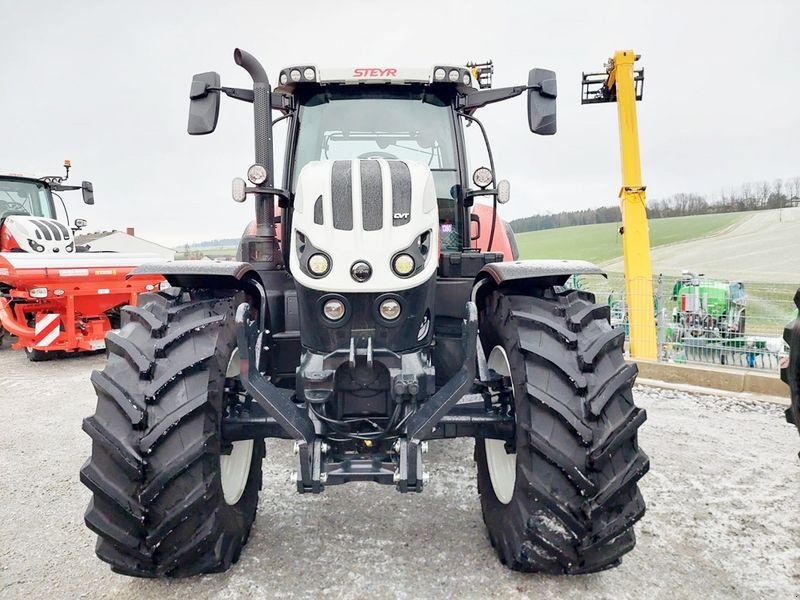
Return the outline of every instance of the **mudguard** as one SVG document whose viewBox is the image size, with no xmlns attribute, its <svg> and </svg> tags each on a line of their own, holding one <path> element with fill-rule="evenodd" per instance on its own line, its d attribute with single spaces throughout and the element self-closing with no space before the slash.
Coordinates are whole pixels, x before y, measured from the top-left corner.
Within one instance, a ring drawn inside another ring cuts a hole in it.
<svg viewBox="0 0 800 600">
<path fill-rule="evenodd" d="M 178 261 L 149 263 L 136 268 L 127 277 L 134 277 L 148 275 L 161 275 L 173 286 L 179 287 L 225 289 L 241 289 L 245 286 L 251 285 L 249 281 L 256 274 L 250 264 L 245 262 L 227 261 L 193 260 L 182 260 Z"/>
<path fill-rule="evenodd" d="M 581 274 L 592 274 L 607 277 L 604 271 L 592 263 L 580 260 L 543 260 L 527 260 L 508 262 L 498 262 L 485 265 L 478 274 L 475 280 L 476 296 L 482 297 L 493 289 L 511 284 L 517 285 L 524 284 L 539 287 L 563 286 L 571 276 Z"/>
</svg>

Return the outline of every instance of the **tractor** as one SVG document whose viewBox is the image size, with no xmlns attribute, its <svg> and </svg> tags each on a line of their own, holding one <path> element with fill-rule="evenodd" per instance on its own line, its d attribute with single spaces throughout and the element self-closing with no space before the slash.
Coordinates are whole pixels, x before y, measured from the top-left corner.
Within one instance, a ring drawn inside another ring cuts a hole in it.
<svg viewBox="0 0 800 600">
<path fill-rule="evenodd" d="M 91 182 L 84 181 L 79 185 L 66 184 L 72 163 L 68 160 L 64 162 L 65 176 L 38 177 L 16 173 L 0 173 L 0 343 L 7 332 L 17 337 L 11 348 L 23 348 L 30 361 L 41 361 L 73 353 L 105 349 L 105 334 L 119 325 L 119 307 L 136 301 L 137 293 L 155 289 L 163 279 L 155 276 L 126 280 L 127 273 L 147 261 L 158 258 L 150 256 L 91 252 L 91 248 L 75 244 L 75 233 L 87 225 L 82 218 L 69 223 L 67 207 L 59 193 L 80 190 L 85 204 L 94 205 L 94 191 Z M 62 223 L 57 217 L 55 198 L 60 200 L 67 223 Z"/>
<path fill-rule="evenodd" d="M 497 204 L 509 201 L 510 184 L 498 180 L 488 138 L 476 110 L 526 93 L 529 129 L 544 136 L 556 133 L 556 75 L 551 70 L 533 69 L 523 85 L 492 89 L 487 66 L 436 65 L 431 68 L 365 67 L 326 69 L 309 64 L 284 68 L 273 91 L 263 66 L 250 54 L 237 48 L 233 58 L 253 79 L 245 88 L 225 87 L 215 71 L 194 75 L 190 90 L 189 134 L 209 134 L 216 128 L 221 94 L 254 105 L 255 163 L 232 186 L 233 200 L 255 199 L 255 224 L 242 236 L 238 262 L 188 261 L 143 265 L 134 276 L 163 275 L 172 287 L 139 296 L 138 305 L 123 308 L 123 323 L 103 369 L 90 376 L 97 393 L 96 412 L 82 423 L 93 444 L 79 477 L 93 494 L 84 523 L 97 534 L 96 554 L 116 572 L 131 576 L 176 578 L 226 570 L 238 560 L 256 517 L 266 438 L 294 440 L 293 482 L 298 493 L 320 493 L 333 486 L 363 481 L 387 485 L 402 493 L 419 493 L 432 484 L 425 459 L 429 441 L 473 437 L 478 491 L 489 540 L 502 563 L 512 570 L 558 574 L 590 573 L 616 566 L 635 545 L 634 524 L 646 510 L 637 482 L 649 469 L 649 459 L 637 444 L 637 431 L 647 415 L 633 404 L 632 389 L 638 367 L 623 360 L 623 331 L 611 329 L 608 306 L 596 303 L 593 294 L 564 287 L 571 276 L 603 273 L 588 261 L 514 260 L 511 233 L 496 216 Z M 274 183 L 272 112 L 289 121 L 282 185 Z M 468 165 L 464 126 L 481 132 L 489 166 Z M 483 195 L 493 202 L 481 215 L 474 200 Z"/>
</svg>

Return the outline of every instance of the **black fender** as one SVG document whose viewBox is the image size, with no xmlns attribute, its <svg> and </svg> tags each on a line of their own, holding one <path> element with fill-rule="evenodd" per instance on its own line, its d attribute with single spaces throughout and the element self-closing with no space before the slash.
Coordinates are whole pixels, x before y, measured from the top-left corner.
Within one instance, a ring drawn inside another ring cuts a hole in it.
<svg viewBox="0 0 800 600">
<path fill-rule="evenodd" d="M 249 263 L 233 261 L 181 260 L 161 263 L 156 262 L 143 264 L 132 271 L 127 278 L 145 275 L 162 275 L 172 287 L 238 290 L 245 292 L 250 304 L 261 308 L 260 315 L 262 330 L 269 319 L 266 294 L 259 275 Z"/>
<path fill-rule="evenodd" d="M 221 289 L 244 289 L 251 286 L 253 278 L 258 279 L 255 271 L 249 263 L 232 261 L 180 260 L 179 261 L 147 263 L 136 268 L 129 274 L 127 278 L 145 275 L 161 275 L 174 287 Z"/>
<path fill-rule="evenodd" d="M 601 275 L 607 277 L 606 273 L 597 266 L 590 262 L 581 260 L 562 260 L 558 259 L 548 260 L 527 260 L 508 262 L 496 262 L 485 265 L 476 276 L 473 289 L 473 296 L 478 306 L 481 306 L 483 297 L 495 289 L 508 286 L 519 288 L 538 288 L 564 285 L 569 278 L 574 275 L 585 274 Z"/>
</svg>

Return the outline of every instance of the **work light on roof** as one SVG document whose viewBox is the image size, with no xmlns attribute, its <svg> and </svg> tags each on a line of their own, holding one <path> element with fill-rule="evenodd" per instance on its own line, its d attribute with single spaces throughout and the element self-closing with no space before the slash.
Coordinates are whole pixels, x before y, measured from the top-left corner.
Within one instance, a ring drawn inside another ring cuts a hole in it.
<svg viewBox="0 0 800 600">
<path fill-rule="evenodd" d="M 449 71 L 448 76 L 449 81 L 456 83 L 459 79 L 459 72 L 457 69 L 453 69 Z"/>
<path fill-rule="evenodd" d="M 444 80 L 446 76 L 446 71 L 442 68 L 437 68 L 434 72 L 434 79 L 437 81 L 444 81 Z"/>
<path fill-rule="evenodd" d="M 281 85 L 285 85 L 288 81 L 288 77 L 286 73 L 281 73 L 279 80 Z"/>
<path fill-rule="evenodd" d="M 303 76 L 306 80 L 313 81 L 315 80 L 315 70 L 310 67 L 306 67 L 303 72 Z"/>
<path fill-rule="evenodd" d="M 301 73 L 299 69 L 291 69 L 289 73 L 289 76 L 293 82 L 299 82 L 301 78 Z"/>
</svg>

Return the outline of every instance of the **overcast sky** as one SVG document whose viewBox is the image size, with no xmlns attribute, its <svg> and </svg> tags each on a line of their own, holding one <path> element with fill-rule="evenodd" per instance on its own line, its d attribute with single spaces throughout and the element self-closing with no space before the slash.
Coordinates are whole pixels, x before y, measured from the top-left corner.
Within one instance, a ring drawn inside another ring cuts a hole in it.
<svg viewBox="0 0 800 600">
<path fill-rule="evenodd" d="M 230 201 L 230 179 L 243 175 L 253 160 L 251 105 L 223 98 L 219 128 L 213 136 L 191 137 L 186 134 L 189 86 L 193 72 L 218 70 L 224 85 L 246 86 L 250 78 L 231 60 L 234 47 L 242 47 L 259 57 L 274 82 L 281 66 L 310 63 L 326 66 L 419 66 L 491 58 L 495 65 L 495 87 L 525 83 L 529 67 L 553 68 L 559 77 L 558 135 L 538 137 L 528 131 L 523 97 L 492 106 L 478 113 L 489 130 L 500 177 L 512 181 L 512 201 L 501 209 L 507 219 L 531 214 L 614 204 L 621 181 L 615 106 L 580 106 L 580 72 L 598 70 L 615 49 L 633 48 L 646 72 L 644 101 L 638 105 L 644 179 L 651 200 L 686 190 L 712 194 L 724 186 L 800 175 L 800 1 L 600 2 L 345 1 L 243 2 L 201 1 L 73 2 L 0 0 L 0 170 L 19 170 L 41 174 L 60 173 L 63 158 L 72 159 L 74 180 L 89 179 L 95 184 L 96 206 L 83 206 L 77 193 L 67 194 L 71 217 L 86 217 L 90 230 L 135 227 L 139 236 L 170 245 L 239 235 L 253 214 L 252 200 L 241 206 Z"/>
</svg>

